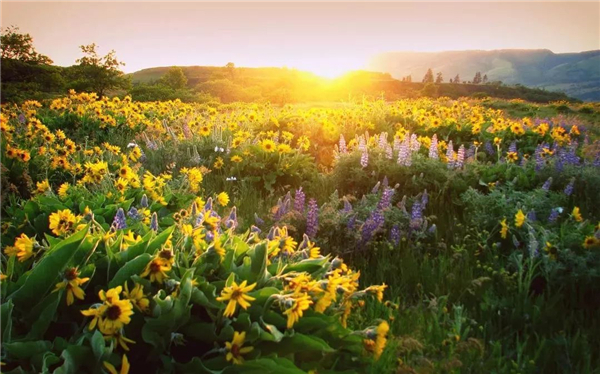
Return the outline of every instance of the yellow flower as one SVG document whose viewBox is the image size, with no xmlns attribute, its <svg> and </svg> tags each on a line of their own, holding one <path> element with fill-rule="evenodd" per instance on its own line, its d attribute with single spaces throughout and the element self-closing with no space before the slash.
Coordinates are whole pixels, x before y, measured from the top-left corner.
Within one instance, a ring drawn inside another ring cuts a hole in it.
<svg viewBox="0 0 600 374">
<path fill-rule="evenodd" d="M 251 291 L 256 287 L 256 283 L 246 286 L 247 282 L 244 280 L 239 286 L 234 280 L 232 285 L 224 288 L 221 293 L 221 296 L 216 299 L 219 301 L 229 301 L 225 310 L 224 315 L 226 317 L 232 317 L 235 313 L 238 302 L 243 309 L 247 309 L 250 305 L 250 301 L 254 301 L 256 299 L 246 294 Z"/>
<path fill-rule="evenodd" d="M 70 184 L 67 182 L 65 182 L 59 187 L 58 192 L 59 197 L 64 199 L 65 198 L 67 197 L 69 188 L 70 188 Z"/>
<path fill-rule="evenodd" d="M 230 200 L 228 194 L 225 192 L 221 192 L 221 193 L 217 195 L 217 199 L 218 203 L 222 206 L 227 206 Z"/>
<path fill-rule="evenodd" d="M 265 152 L 270 153 L 274 152 L 276 148 L 275 143 L 270 139 L 263 139 L 260 144 L 262 148 Z"/>
<path fill-rule="evenodd" d="M 226 360 L 232 362 L 237 365 L 241 364 L 245 361 L 241 355 L 249 353 L 253 351 L 254 347 L 243 347 L 245 340 L 246 332 L 240 332 L 235 331 L 233 338 L 231 342 L 225 342 L 227 351 L 226 356 Z"/>
<path fill-rule="evenodd" d="M 5 248 L 5 253 L 10 256 L 10 255 L 14 255 L 18 258 L 19 262 L 23 262 L 27 260 L 34 255 L 33 250 L 35 242 L 34 238 L 29 238 L 24 232 L 21 236 L 16 238 L 15 242 L 13 247 L 9 247 Z"/>
<path fill-rule="evenodd" d="M 217 157 L 217 158 L 213 166 L 215 169 L 221 169 L 223 167 L 224 163 L 224 161 L 221 157 Z"/>
<path fill-rule="evenodd" d="M 600 240 L 593 236 L 587 236 L 585 239 L 583 244 L 584 248 L 588 249 L 598 245 L 600 245 Z"/>
<path fill-rule="evenodd" d="M 162 284 L 164 280 L 168 278 L 166 272 L 171 270 L 171 264 L 166 260 L 160 257 L 156 257 L 147 265 L 144 271 L 140 276 L 145 277 L 150 276 L 149 278 L 151 282 L 155 281 Z"/>
<path fill-rule="evenodd" d="M 526 217 L 521 209 L 519 209 L 519 210 L 515 216 L 515 225 L 518 229 L 519 228 L 525 223 L 526 219 Z"/>
<path fill-rule="evenodd" d="M 123 295 L 129 300 L 130 300 L 137 309 L 143 312 L 147 311 L 149 307 L 149 299 L 144 296 L 143 290 L 143 286 L 137 282 L 134 287 L 130 292 L 126 281 L 124 286 L 125 290 L 124 289 Z"/>
<path fill-rule="evenodd" d="M 580 212 L 580 208 L 578 207 L 574 207 L 572 213 L 572 217 L 578 222 L 582 222 L 583 220 L 583 219 Z"/>
<path fill-rule="evenodd" d="M 120 296 L 123 287 L 119 286 L 106 291 L 102 290 L 97 294 L 103 302 L 100 306 L 81 311 L 84 316 L 94 317 L 88 327 L 90 331 L 97 325 L 100 331 L 105 335 L 113 335 L 126 324 L 130 323 L 133 312 L 133 308 L 132 303 L 128 300 L 120 300 Z"/>
<path fill-rule="evenodd" d="M 135 344 L 136 342 L 130 339 L 129 339 L 122 334 L 121 331 L 117 331 L 112 334 L 108 335 L 104 335 L 104 339 L 108 341 L 109 340 L 113 340 L 117 343 L 116 344 L 121 346 L 125 351 L 129 351 L 130 350 L 127 344 Z"/>
<path fill-rule="evenodd" d="M 501 228 L 500 232 L 502 239 L 506 239 L 507 238 L 508 230 L 509 228 L 507 223 L 506 222 L 506 218 L 504 218 L 500 223 L 502 228 Z"/>
<path fill-rule="evenodd" d="M 117 371 L 114 365 L 113 365 L 107 361 L 103 361 L 103 364 L 106 369 L 112 374 L 127 374 L 129 373 L 130 365 L 129 363 L 126 355 L 123 355 L 120 372 L 119 370 L 117 373 Z"/>
<path fill-rule="evenodd" d="M 238 155 L 235 155 L 231 157 L 230 160 L 235 163 L 239 163 L 243 161 L 243 158 L 242 157 Z"/>
<path fill-rule="evenodd" d="M 297 295 L 296 297 L 288 299 L 286 302 L 292 303 L 291 304 L 288 309 L 283 312 L 283 314 L 288 316 L 287 323 L 287 327 L 288 329 L 292 328 L 295 323 L 303 316 L 303 311 L 308 309 L 313 302 L 307 294 Z"/>
<path fill-rule="evenodd" d="M 81 300 L 83 300 L 85 296 L 85 292 L 83 290 L 80 286 L 89 281 L 89 277 L 83 278 L 79 278 L 79 273 L 77 268 L 71 268 L 66 270 L 63 276 L 63 281 L 59 282 L 55 287 L 53 293 L 61 289 L 66 288 L 67 292 L 66 299 L 66 303 L 68 306 L 74 304 L 74 298 Z"/>
<path fill-rule="evenodd" d="M 54 234 L 59 236 L 67 234 L 71 232 L 74 226 L 77 221 L 76 216 L 68 209 L 64 209 L 51 214 L 49 218 L 49 227 Z"/>
<path fill-rule="evenodd" d="M 45 193 L 47 191 L 51 190 L 51 188 L 47 179 L 43 180 L 45 181 L 37 182 L 36 187 L 36 193 L 41 194 Z"/>
<path fill-rule="evenodd" d="M 385 320 L 378 325 L 376 329 L 376 334 L 374 350 L 374 355 L 376 360 L 378 360 L 383 352 L 385 348 L 387 340 L 386 336 L 389 331 L 389 325 Z"/>
</svg>

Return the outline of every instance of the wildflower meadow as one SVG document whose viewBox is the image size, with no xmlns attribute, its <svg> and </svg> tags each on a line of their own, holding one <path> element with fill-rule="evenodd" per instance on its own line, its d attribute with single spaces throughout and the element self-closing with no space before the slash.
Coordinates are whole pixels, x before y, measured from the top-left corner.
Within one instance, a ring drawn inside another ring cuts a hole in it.
<svg viewBox="0 0 600 374">
<path fill-rule="evenodd" d="M 600 367 L 600 224 L 600 129 L 597 124 L 574 115 L 513 116 L 478 99 L 407 99 L 393 102 L 373 101 L 316 108 L 262 104 L 191 104 L 178 101 L 141 102 L 72 91 L 62 98 L 2 106 L 2 254 L 1 271 L 2 371 L 9 373 L 337 373 L 593 373 Z M 598 104 L 571 104 L 573 108 L 599 112 Z M 534 113 L 557 105 L 527 104 Z"/>
</svg>

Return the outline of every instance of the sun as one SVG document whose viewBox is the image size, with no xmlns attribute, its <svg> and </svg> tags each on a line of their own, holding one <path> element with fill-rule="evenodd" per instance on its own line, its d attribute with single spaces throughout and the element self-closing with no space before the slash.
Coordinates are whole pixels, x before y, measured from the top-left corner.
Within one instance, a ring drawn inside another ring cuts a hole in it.
<svg viewBox="0 0 600 374">
<path fill-rule="evenodd" d="M 352 71 L 361 69 L 361 64 L 357 64 L 355 61 L 351 61 L 336 59 L 314 59 L 316 60 L 306 61 L 297 64 L 296 69 L 310 72 L 320 77 L 328 79 L 333 79 L 338 78 Z"/>
</svg>

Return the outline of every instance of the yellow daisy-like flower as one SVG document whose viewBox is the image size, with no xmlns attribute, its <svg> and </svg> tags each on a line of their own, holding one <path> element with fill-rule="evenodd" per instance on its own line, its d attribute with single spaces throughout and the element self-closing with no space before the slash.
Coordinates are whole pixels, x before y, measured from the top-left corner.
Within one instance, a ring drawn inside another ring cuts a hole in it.
<svg viewBox="0 0 600 374">
<path fill-rule="evenodd" d="M 246 332 L 239 332 L 235 331 L 234 336 L 231 342 L 225 342 L 227 351 L 226 356 L 226 360 L 232 362 L 237 365 L 241 364 L 245 361 L 241 355 L 249 353 L 253 351 L 254 347 L 243 347 L 245 340 Z"/>
<path fill-rule="evenodd" d="M 501 236 L 502 239 L 506 239 L 508 234 L 508 230 L 509 228 L 507 223 L 506 222 L 506 218 L 505 218 L 499 223 L 501 224 L 501 228 L 500 232 Z"/>
<path fill-rule="evenodd" d="M 29 259 L 34 255 L 33 251 L 35 243 L 35 241 L 33 238 L 29 238 L 24 232 L 21 236 L 17 237 L 15 241 L 14 246 L 5 248 L 5 253 L 10 256 L 11 255 L 15 255 L 19 262 L 23 262 Z"/>
<path fill-rule="evenodd" d="M 107 361 L 103 361 L 103 366 L 112 374 L 128 374 L 130 369 L 130 365 L 129 363 L 126 355 L 123 355 L 120 371 L 117 371 L 114 365 L 113 365 Z"/>
<path fill-rule="evenodd" d="M 238 155 L 235 155 L 231 157 L 230 160 L 235 163 L 239 163 L 243 161 L 243 158 L 242 157 Z"/>
<path fill-rule="evenodd" d="M 256 299 L 246 294 L 251 291 L 256 287 L 256 283 L 247 286 L 247 281 L 244 280 L 239 286 L 234 280 L 232 285 L 224 288 L 221 293 L 221 296 L 216 299 L 219 301 L 228 301 L 228 303 L 224 313 L 224 317 L 230 317 L 234 315 L 238 303 L 243 309 L 247 309 L 250 305 L 250 302 Z"/>
<path fill-rule="evenodd" d="M 218 203 L 222 206 L 227 206 L 230 200 L 228 195 L 226 192 L 222 192 L 217 195 L 217 199 Z"/>
<path fill-rule="evenodd" d="M 73 304 L 75 298 L 83 300 L 85 296 L 85 292 L 83 290 L 80 286 L 84 284 L 89 281 L 89 277 L 83 278 L 79 278 L 79 273 L 77 268 L 71 268 L 66 270 L 63 276 L 63 281 L 59 282 L 55 287 L 54 292 L 64 288 L 67 290 L 66 299 L 66 304 L 69 306 Z"/>
<path fill-rule="evenodd" d="M 275 143 L 270 139 L 265 139 L 260 142 L 261 147 L 265 152 L 270 153 L 274 152 L 276 149 Z"/>
<path fill-rule="evenodd" d="M 143 286 L 137 282 L 134 287 L 130 292 L 127 281 L 124 286 L 125 289 L 123 293 L 124 297 L 131 301 L 136 308 L 142 312 L 147 312 L 150 304 L 149 299 L 145 297 L 143 290 Z"/>
<path fill-rule="evenodd" d="M 64 209 L 51 214 L 49 218 L 49 227 L 54 234 L 60 236 L 65 235 L 71 232 L 76 224 L 77 220 L 76 216 L 68 209 Z"/>
<path fill-rule="evenodd" d="M 389 330 L 389 325 L 386 321 L 382 321 L 375 330 L 376 334 L 374 350 L 374 355 L 376 360 L 378 360 L 383 352 L 385 348 L 387 341 L 386 337 Z"/>
<path fill-rule="evenodd" d="M 518 229 L 519 228 L 524 224 L 526 220 L 526 216 L 525 215 L 521 209 L 519 209 L 519 210 L 515 216 L 515 225 Z"/>
<path fill-rule="evenodd" d="M 149 277 L 151 282 L 157 282 L 163 284 L 164 280 L 168 278 L 166 272 L 171 270 L 171 265 L 168 260 L 160 257 L 156 257 L 147 265 L 144 271 L 140 276 L 143 277 Z"/>
<path fill-rule="evenodd" d="M 41 194 L 45 193 L 46 191 L 50 191 L 51 189 L 50 185 L 47 179 L 43 180 L 45 181 L 37 182 L 36 187 L 36 193 Z"/>
<path fill-rule="evenodd" d="M 69 189 L 70 189 L 71 185 L 67 182 L 65 182 L 59 187 L 58 192 L 59 197 L 64 199 L 65 198 L 67 197 Z"/>
<path fill-rule="evenodd" d="M 295 323 L 303 316 L 303 311 L 307 310 L 313 302 L 307 294 L 299 295 L 289 299 L 285 302 L 292 304 L 282 313 L 288 317 L 287 324 L 288 329 L 292 328 Z"/>
<path fill-rule="evenodd" d="M 588 249 L 596 246 L 600 245 L 600 240 L 593 236 L 587 236 L 584 241 L 583 244 L 584 248 Z"/>
<path fill-rule="evenodd" d="M 573 219 L 578 222 L 582 222 L 583 220 L 583 218 L 580 212 L 580 208 L 576 206 L 576 207 L 573 208 L 572 215 Z"/>
</svg>

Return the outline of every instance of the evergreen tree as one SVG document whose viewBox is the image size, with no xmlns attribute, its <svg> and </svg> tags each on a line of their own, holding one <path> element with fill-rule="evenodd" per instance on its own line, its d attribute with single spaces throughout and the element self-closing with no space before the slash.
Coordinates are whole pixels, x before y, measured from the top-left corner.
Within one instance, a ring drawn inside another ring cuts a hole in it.
<svg viewBox="0 0 600 374">
<path fill-rule="evenodd" d="M 475 84 L 480 84 L 482 82 L 481 73 L 479 72 L 477 72 L 474 77 L 472 83 Z"/>
<path fill-rule="evenodd" d="M 459 75 L 460 74 L 457 74 L 454 79 L 454 83 L 459 84 L 457 83 L 461 83 L 461 81 Z"/>
<path fill-rule="evenodd" d="M 430 67 L 427 71 L 427 72 L 424 77 L 422 82 L 425 83 L 432 83 L 434 82 L 434 78 L 433 73 L 431 68 Z"/>
<path fill-rule="evenodd" d="M 443 77 L 441 72 L 438 72 L 436 76 L 435 84 L 439 84 L 443 83 Z"/>
<path fill-rule="evenodd" d="M 487 75 L 484 75 L 482 81 L 483 84 L 487 84 L 488 83 L 488 79 Z"/>
</svg>

